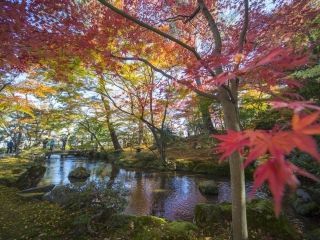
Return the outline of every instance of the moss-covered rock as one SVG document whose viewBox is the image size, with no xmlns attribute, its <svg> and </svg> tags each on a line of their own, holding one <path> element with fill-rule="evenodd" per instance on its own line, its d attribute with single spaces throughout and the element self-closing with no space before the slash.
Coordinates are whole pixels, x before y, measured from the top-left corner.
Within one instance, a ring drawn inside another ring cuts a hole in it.
<svg viewBox="0 0 320 240">
<path fill-rule="evenodd" d="M 209 174 L 218 177 L 229 177 L 230 175 L 229 165 L 225 163 L 221 164 L 216 163 L 207 161 L 209 162 L 203 162 L 196 164 L 196 166 L 191 170 L 194 172 L 198 173 Z"/>
<path fill-rule="evenodd" d="M 0 159 L 0 184 L 2 184 L 8 186 L 13 186 L 14 184 L 19 178 L 27 169 L 30 165 L 31 163 L 29 159 L 23 158 L 10 157 L 7 157 Z"/>
<path fill-rule="evenodd" d="M 194 168 L 196 166 L 196 162 L 191 160 L 180 159 L 176 159 L 178 160 L 175 160 L 176 166 L 176 170 L 181 171 L 185 171 L 189 172 L 189 171 L 191 172 Z"/>
<path fill-rule="evenodd" d="M 83 180 L 87 179 L 90 175 L 90 173 L 86 168 L 82 167 L 78 167 L 76 168 L 69 173 L 68 178 L 79 179 Z"/>
<path fill-rule="evenodd" d="M 157 160 L 157 156 L 153 153 L 151 152 L 138 152 L 135 154 L 135 158 L 139 161 L 146 162 L 151 162 Z"/>
<path fill-rule="evenodd" d="M 320 184 L 318 184 L 320 183 L 316 184 L 312 186 L 311 186 L 307 189 L 311 196 L 312 200 L 316 202 L 319 206 L 320 204 Z"/>
<path fill-rule="evenodd" d="M 174 222 L 169 222 L 164 219 L 152 216 L 136 216 L 118 215 L 114 215 L 110 221 L 109 226 L 109 230 L 106 236 L 111 239 L 116 239 L 118 238 L 128 240 L 170 240 L 190 240 L 203 239 L 197 235 L 199 235 L 198 228 L 194 224 L 187 222 L 180 221 Z"/>
<path fill-rule="evenodd" d="M 306 239 L 309 240 L 320 240 L 320 228 L 316 228 L 318 229 L 315 229 L 310 232 L 306 234 Z"/>
<path fill-rule="evenodd" d="M 39 182 L 43 176 L 45 172 L 46 168 L 39 163 L 35 165 L 30 159 L 17 157 L 7 157 L 0 160 L 0 184 L 8 186 L 18 187 L 20 189 L 35 187 Z"/>
<path fill-rule="evenodd" d="M 169 239 L 185 240 L 190 239 L 197 239 L 198 233 L 197 235 L 198 230 L 197 226 L 189 222 L 181 221 L 176 221 L 168 223 L 167 227 L 167 231 L 168 235 L 167 235 Z"/>
<path fill-rule="evenodd" d="M 170 166 L 168 166 L 159 160 L 153 153 L 147 152 L 139 152 L 133 155 L 127 154 L 124 153 L 120 158 L 115 161 L 114 162 L 115 165 L 120 166 L 126 168 L 132 168 L 149 169 L 162 171 L 166 170 L 170 170 Z"/>
<path fill-rule="evenodd" d="M 277 219 L 274 213 L 273 207 L 270 201 L 266 200 L 255 200 L 247 204 L 247 212 L 248 226 L 250 239 L 267 239 L 288 240 L 301 239 L 301 235 L 299 232 L 284 215 L 280 215 Z M 194 220 L 197 226 L 202 227 L 206 233 L 214 234 L 214 227 L 218 225 L 228 227 L 230 226 L 232 216 L 231 211 L 231 204 L 224 203 L 222 204 L 200 204 L 196 206 Z"/>
<path fill-rule="evenodd" d="M 34 193 L 17 193 L 18 196 L 25 199 L 36 199 L 41 200 L 42 198 L 45 194 L 45 192 L 36 192 Z"/>
<path fill-rule="evenodd" d="M 40 165 L 31 165 L 33 166 L 29 166 L 25 172 L 21 174 L 18 179 L 14 184 L 14 186 L 18 187 L 20 189 L 25 189 L 29 188 L 36 187 L 42 178 L 46 170 L 46 169 L 44 166 Z"/>
<path fill-rule="evenodd" d="M 306 216 L 315 216 L 320 214 L 320 208 L 316 202 L 312 201 L 310 201 L 306 202 L 299 198 L 298 198 L 294 201 L 293 205 L 295 210 L 299 215 Z"/>
<path fill-rule="evenodd" d="M 203 181 L 199 182 L 198 186 L 201 193 L 208 195 L 214 195 L 218 194 L 218 186 L 216 182 L 212 180 L 206 180 L 208 181 Z"/>
<path fill-rule="evenodd" d="M 196 205 L 194 212 L 194 221 L 196 225 L 202 228 L 207 228 L 208 226 L 210 229 L 212 224 L 220 223 L 222 224 L 226 221 L 231 221 L 231 205 L 227 203 L 224 203 L 220 204 L 200 204 Z"/>
</svg>

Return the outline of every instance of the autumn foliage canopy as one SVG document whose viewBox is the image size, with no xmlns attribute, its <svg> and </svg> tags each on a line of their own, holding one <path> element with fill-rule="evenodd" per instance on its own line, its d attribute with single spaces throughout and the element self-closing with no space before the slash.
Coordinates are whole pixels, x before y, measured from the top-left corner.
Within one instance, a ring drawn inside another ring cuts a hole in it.
<svg viewBox="0 0 320 240">
<path fill-rule="evenodd" d="M 238 151 L 245 158 L 244 167 L 257 161 L 257 168 L 254 174 L 254 189 L 258 188 L 266 181 L 274 197 L 276 213 L 279 213 L 282 199 L 287 185 L 294 188 L 298 183 L 297 174 L 318 180 L 311 175 L 290 162 L 290 154 L 297 149 L 309 154 L 319 162 L 320 158 L 316 142 L 312 136 L 320 133 L 320 126 L 319 122 L 320 108 L 303 99 L 294 92 L 303 84 L 291 75 L 296 70 L 314 66 L 319 56 L 313 50 L 317 44 L 311 37 L 319 24 L 315 19 L 319 18 L 319 7 L 315 1 L 299 0 L 278 0 L 270 3 L 260 0 L 249 1 L 250 7 L 246 14 L 241 14 L 247 7 L 238 1 L 154 1 L 150 0 L 120 1 L 104 1 L 34 0 L 32 1 L 2 1 L 0 16 L 1 23 L 0 74 L 11 72 L 31 72 L 46 71 L 54 80 L 67 82 L 73 80 L 70 76 L 75 70 L 75 61 L 81 67 L 89 69 L 97 75 L 108 73 L 119 76 L 124 65 L 129 61 L 144 64 L 160 75 L 171 80 L 166 82 L 171 88 L 192 90 L 198 95 L 222 102 L 225 98 L 236 107 L 241 104 L 240 94 L 251 89 L 268 95 L 269 104 L 276 109 L 287 108 L 293 111 L 291 124 L 275 126 L 272 130 L 242 130 L 227 128 L 227 134 L 213 136 L 220 141 L 215 150 L 220 153 L 222 161 Z M 147 31 L 145 27 L 126 19 L 107 6 L 111 2 L 117 9 L 158 30 Z M 140 89 L 154 89 L 153 84 Z M 167 85 L 158 88 L 168 89 Z"/>
</svg>

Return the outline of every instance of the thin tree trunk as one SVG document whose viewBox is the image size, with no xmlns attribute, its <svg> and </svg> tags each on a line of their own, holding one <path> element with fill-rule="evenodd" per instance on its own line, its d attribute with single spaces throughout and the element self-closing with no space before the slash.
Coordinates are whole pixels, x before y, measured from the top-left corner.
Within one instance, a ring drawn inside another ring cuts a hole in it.
<svg viewBox="0 0 320 240">
<path fill-rule="evenodd" d="M 143 122 L 141 121 L 139 121 L 138 126 L 139 127 L 138 134 L 138 145 L 141 145 L 143 143 L 144 135 L 144 129 Z"/>
<path fill-rule="evenodd" d="M 242 160 L 238 152 L 232 154 L 229 160 L 231 180 L 232 202 L 232 222 L 233 240 L 247 240 L 248 238 L 247 226 L 246 209 L 246 200 L 245 183 L 244 170 L 242 166 Z M 224 120 L 227 130 L 240 131 L 240 126 L 239 119 L 237 113 L 236 105 L 229 100 L 227 96 L 224 96 L 221 101 L 223 109 L 224 116 Z M 224 95 L 228 95 L 225 91 Z"/>
<path fill-rule="evenodd" d="M 90 130 L 90 127 L 88 122 L 86 119 L 86 124 L 80 122 L 79 124 L 85 128 L 88 132 L 89 133 L 91 134 L 91 141 L 96 140 L 96 142 L 100 147 L 102 151 L 106 151 L 105 150 L 103 146 L 98 138 L 94 132 Z M 81 145 L 83 144 L 82 142 Z"/>
<path fill-rule="evenodd" d="M 102 95 L 101 98 L 104 105 L 106 117 L 107 126 L 109 131 L 110 135 L 113 145 L 114 149 L 117 151 L 122 151 L 122 148 L 118 140 L 118 138 L 113 124 L 111 121 L 111 111 L 109 103 Z"/>
<path fill-rule="evenodd" d="M 158 134 L 157 130 L 149 126 L 149 128 L 153 135 L 155 142 L 157 146 L 158 154 L 159 152 L 160 159 L 163 164 L 166 164 L 166 144 L 163 138 L 163 136 L 162 134 Z"/>
<path fill-rule="evenodd" d="M 209 109 L 210 106 L 212 101 L 208 99 L 202 98 L 204 97 L 199 96 L 199 111 L 200 109 L 203 125 L 203 129 L 204 129 L 210 134 L 216 133 L 217 131 L 214 127 L 211 119 L 211 115 Z"/>
</svg>

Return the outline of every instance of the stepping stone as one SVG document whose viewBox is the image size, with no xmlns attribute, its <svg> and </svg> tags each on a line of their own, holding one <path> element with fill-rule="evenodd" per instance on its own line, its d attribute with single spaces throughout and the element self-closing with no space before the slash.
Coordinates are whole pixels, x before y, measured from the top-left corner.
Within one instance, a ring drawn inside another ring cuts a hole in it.
<svg viewBox="0 0 320 240">
<path fill-rule="evenodd" d="M 50 185 L 43 186 L 31 188 L 20 191 L 20 193 L 37 193 L 41 192 L 41 193 L 45 192 L 44 193 L 51 191 L 55 186 L 54 184 L 50 184 Z"/>
<path fill-rule="evenodd" d="M 38 192 L 34 193 L 17 193 L 17 195 L 25 199 L 42 199 L 42 198 L 45 194 L 45 192 Z"/>
</svg>

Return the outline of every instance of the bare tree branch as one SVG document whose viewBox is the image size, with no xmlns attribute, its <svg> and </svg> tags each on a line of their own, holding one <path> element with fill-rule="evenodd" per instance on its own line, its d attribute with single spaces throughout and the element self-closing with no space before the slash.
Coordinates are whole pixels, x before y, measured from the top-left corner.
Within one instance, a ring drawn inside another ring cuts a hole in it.
<svg viewBox="0 0 320 240">
<path fill-rule="evenodd" d="M 163 22 L 171 22 L 178 21 L 180 20 L 184 22 L 182 23 L 187 23 L 191 21 L 192 21 L 192 19 L 196 17 L 196 15 L 200 12 L 200 8 L 199 5 L 191 15 L 179 15 L 161 20 Z"/>
</svg>

